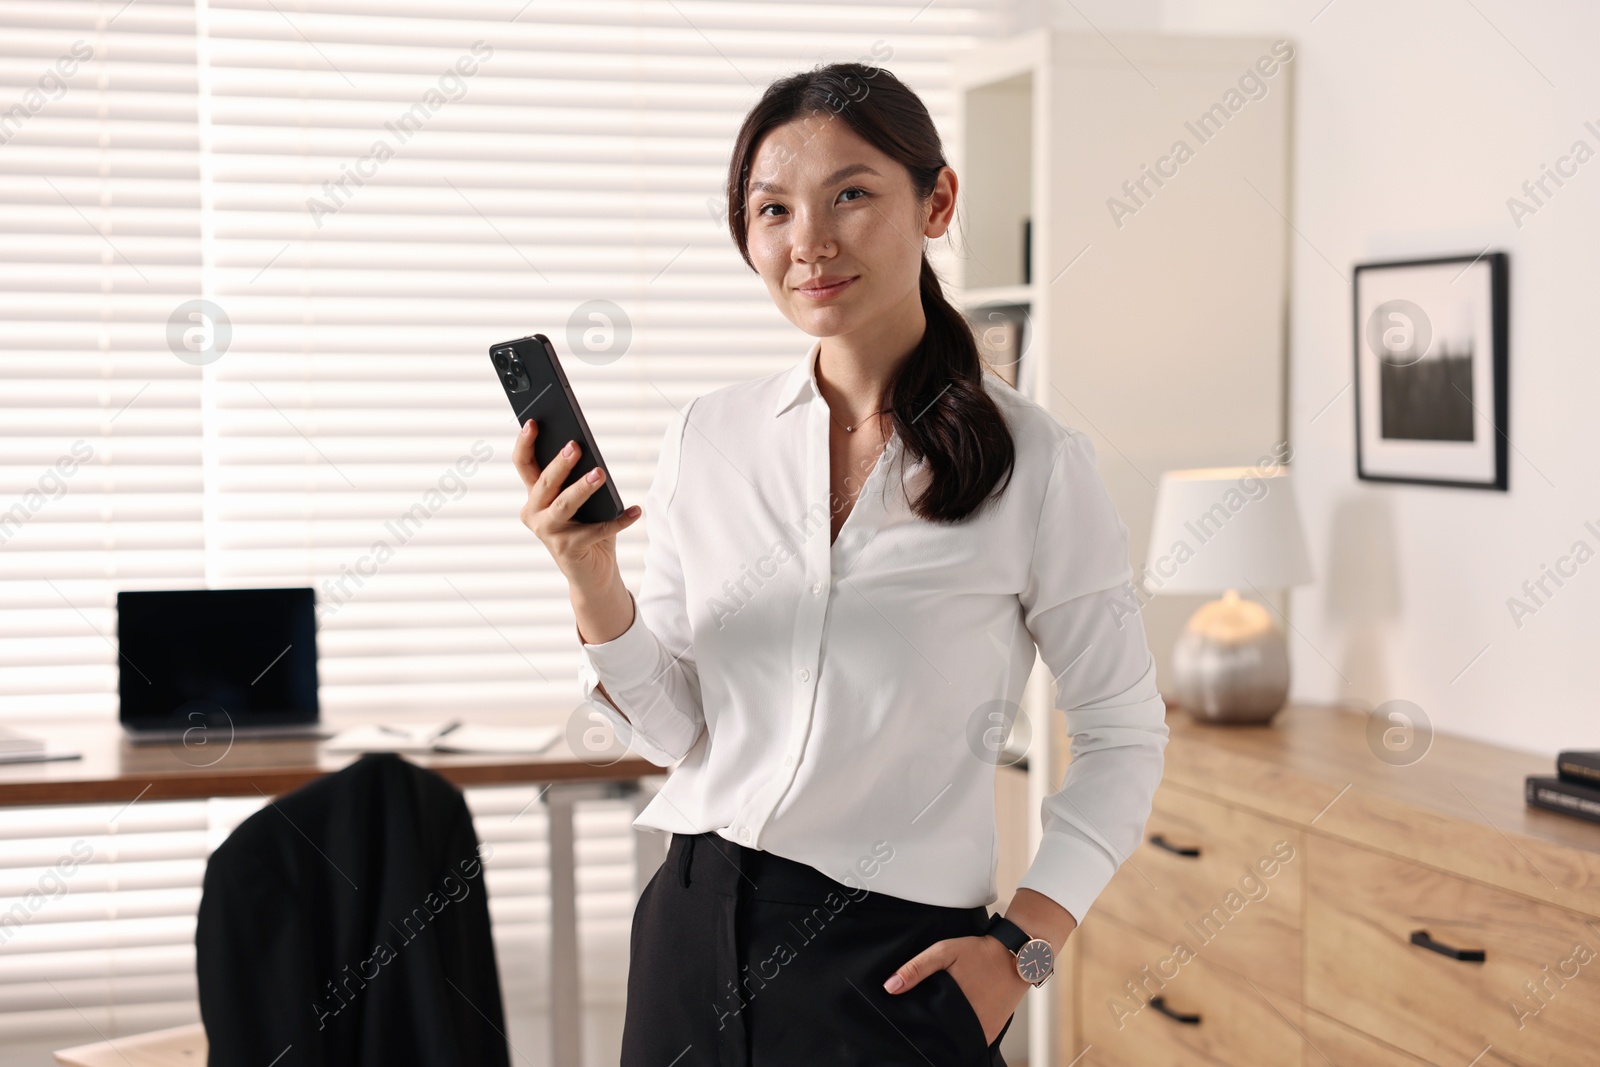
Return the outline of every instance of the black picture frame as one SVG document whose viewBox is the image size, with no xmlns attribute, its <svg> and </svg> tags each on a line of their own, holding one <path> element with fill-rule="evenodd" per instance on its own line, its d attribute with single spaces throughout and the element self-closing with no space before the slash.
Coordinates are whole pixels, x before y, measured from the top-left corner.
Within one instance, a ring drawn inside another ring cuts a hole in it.
<svg viewBox="0 0 1600 1067">
<path fill-rule="evenodd" d="M 1357 478 L 1364 481 L 1508 491 L 1509 439 L 1509 257 L 1503 250 L 1476 254 L 1368 262 L 1356 265 L 1352 277 L 1356 466 Z M 1420 405 L 1416 398 L 1442 397 L 1445 383 L 1465 402 Z M 1465 354 L 1449 355 L 1448 343 L 1468 339 Z M 1492 394 L 1487 403 L 1472 398 L 1484 384 Z M 1437 333 L 1426 307 L 1431 302 L 1441 323 Z M 1388 343 L 1397 336 L 1411 346 L 1400 350 Z M 1479 366 L 1481 342 L 1487 342 L 1487 359 Z M 1384 331 L 1384 322 L 1410 324 Z"/>
</svg>

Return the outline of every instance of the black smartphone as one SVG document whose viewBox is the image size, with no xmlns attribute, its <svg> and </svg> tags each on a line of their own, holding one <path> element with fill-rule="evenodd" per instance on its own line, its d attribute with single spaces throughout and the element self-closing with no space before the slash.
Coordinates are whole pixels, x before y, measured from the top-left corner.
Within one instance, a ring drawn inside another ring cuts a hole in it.
<svg viewBox="0 0 1600 1067">
<path fill-rule="evenodd" d="M 533 457 L 541 469 L 548 467 L 569 440 L 577 440 L 582 452 L 561 488 L 572 485 L 597 466 L 606 471 L 604 483 L 575 511 L 575 521 L 586 523 L 602 522 L 618 517 L 624 509 L 619 492 L 549 339 L 541 333 L 491 346 L 490 358 L 521 426 L 531 419 L 537 423 Z"/>
</svg>

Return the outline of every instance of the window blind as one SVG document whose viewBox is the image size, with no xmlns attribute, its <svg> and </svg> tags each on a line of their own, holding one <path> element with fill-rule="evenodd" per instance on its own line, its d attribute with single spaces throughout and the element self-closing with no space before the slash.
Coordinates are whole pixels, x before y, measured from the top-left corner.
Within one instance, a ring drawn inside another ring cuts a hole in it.
<svg viewBox="0 0 1600 1067">
<path fill-rule="evenodd" d="M 318 589 L 326 709 L 565 707 L 575 702 L 577 657 L 562 578 L 515 517 L 522 493 L 508 461 L 514 421 L 486 360 L 488 344 L 538 331 L 556 341 L 626 500 L 643 498 L 667 416 L 696 393 L 782 368 L 807 347 L 733 251 L 721 218 L 720 183 L 739 117 L 771 78 L 824 60 L 861 58 L 884 63 L 920 91 L 951 138 L 947 56 L 996 26 L 992 4 L 566 3 L 425 4 L 319 0 L 39 4 L 0 2 L 7 101 L 47 80 L 44 103 L 9 134 L 0 186 L 6 344 L 0 355 L 0 485 L 0 589 L 0 715 L 112 714 L 115 706 L 114 595 L 118 588 L 311 584 Z M 93 53 L 58 90 L 47 72 L 81 40 Z M 625 576 L 638 580 L 644 534 L 636 527 L 619 545 Z"/>
<path fill-rule="evenodd" d="M 193 4 L 142 3 L 120 14 L 110 4 L 8 2 L 0 3 L 0 467 L 0 717 L 115 711 L 114 591 L 122 586 L 191 586 L 203 579 L 201 385 L 196 368 L 174 358 L 164 339 L 173 307 L 202 288 L 201 191 L 196 19 Z"/>
<path fill-rule="evenodd" d="M 210 6 L 208 46 L 215 300 L 233 320 L 233 347 L 213 364 L 217 477 L 212 490 L 210 581 L 236 586 L 315 582 L 321 604 L 324 690 L 330 708 L 574 706 L 577 653 L 563 579 L 516 517 L 523 493 L 508 460 L 515 420 L 486 359 L 489 344 L 543 331 L 555 342 L 625 500 L 642 500 L 668 416 L 699 392 L 782 368 L 807 347 L 733 250 L 721 218 L 720 189 L 736 125 L 765 82 L 827 53 L 836 58 L 892 54 L 896 71 L 928 88 L 930 106 L 949 113 L 941 65 L 978 13 L 840 4 L 658 3 L 531 4 L 520 14 L 504 5 L 365 4 L 227 0 Z M 618 546 L 625 575 L 636 581 L 642 561 L 642 526 Z"/>
<path fill-rule="evenodd" d="M 207 801 L 0 810 L 0 1048 L 10 1049 L 58 1036 L 73 1044 L 96 1040 L 96 1031 L 130 1033 L 173 1025 L 197 1017 L 192 936 L 204 868 L 211 814 Z"/>
<path fill-rule="evenodd" d="M 119 589 L 308 584 L 318 589 L 322 696 L 328 717 L 359 711 L 569 710 L 576 702 L 578 657 L 563 579 L 516 517 L 523 493 L 508 460 L 515 422 L 486 359 L 489 344 L 542 331 L 555 341 L 626 501 L 643 500 L 667 418 L 695 394 L 785 368 L 809 348 L 731 248 L 720 185 L 739 120 L 771 79 L 825 61 L 856 59 L 886 65 L 924 97 L 953 154 L 959 138 L 946 79 L 950 55 L 1007 28 L 1005 0 L 789 3 L 722 0 L 425 3 L 420 0 L 0 0 L 0 679 L 0 720 L 116 714 L 115 594 Z M 82 865 L 44 915 L 0 948 L 0 1050 L 94 1040 L 86 1015 L 109 1036 L 193 1020 L 192 922 L 205 856 L 245 811 L 220 801 L 135 806 L 116 821 L 115 858 Z M 580 819 L 580 908 L 599 936 L 622 933 L 588 973 L 620 1011 L 632 877 L 605 856 L 632 854 L 626 807 Z M 543 1004 L 535 969 L 543 965 L 541 844 L 511 838 L 488 886 L 509 1004 Z M 111 812 L 88 806 L 0 814 L 0 914 L 17 903 L 74 840 L 100 840 Z M 470 797 L 484 837 L 530 823 L 513 791 Z M 638 585 L 643 525 L 619 539 L 624 578 Z"/>
</svg>

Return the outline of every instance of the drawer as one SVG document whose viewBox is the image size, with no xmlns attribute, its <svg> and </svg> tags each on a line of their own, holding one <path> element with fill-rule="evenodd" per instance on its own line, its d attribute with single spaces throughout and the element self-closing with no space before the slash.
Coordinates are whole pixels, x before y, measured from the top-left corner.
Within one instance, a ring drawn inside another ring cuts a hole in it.
<svg viewBox="0 0 1600 1067">
<path fill-rule="evenodd" d="M 1304 1031 L 1306 1042 L 1304 1067 L 1413 1067 L 1429 1067 L 1428 1062 L 1391 1047 L 1307 1008 L 1304 1012 Z M 1486 1061 L 1480 1061 L 1475 1067 L 1487 1067 Z M 1496 1061 L 1495 1067 L 1502 1067 L 1503 1061 Z"/>
<path fill-rule="evenodd" d="M 1301 1008 L 1272 990 L 1207 962 L 1207 948 L 1184 957 L 1174 955 L 1172 945 L 1093 911 L 1072 938 L 1080 942 L 1079 1007 L 1082 1037 L 1092 1048 L 1092 1062 L 1112 1067 L 1302 1067 Z M 1185 1023 L 1161 1012 L 1156 997 L 1169 1012 L 1192 1019 Z"/>
<path fill-rule="evenodd" d="M 1169 944 L 1179 940 L 1212 961 L 1299 1001 L 1301 977 L 1300 921 L 1304 880 L 1303 833 L 1290 827 L 1163 785 L 1156 793 L 1142 846 L 1122 865 L 1089 913 L 1104 912 Z"/>
<path fill-rule="evenodd" d="M 1600 940 L 1582 915 L 1318 835 L 1307 840 L 1306 1006 L 1431 1062 L 1467 1064 L 1491 1047 L 1491 1054 L 1528 1067 L 1560 1067 L 1596 1063 L 1600 1034 Z M 1482 962 L 1463 961 L 1411 942 L 1420 930 L 1442 947 L 1483 952 Z"/>
</svg>

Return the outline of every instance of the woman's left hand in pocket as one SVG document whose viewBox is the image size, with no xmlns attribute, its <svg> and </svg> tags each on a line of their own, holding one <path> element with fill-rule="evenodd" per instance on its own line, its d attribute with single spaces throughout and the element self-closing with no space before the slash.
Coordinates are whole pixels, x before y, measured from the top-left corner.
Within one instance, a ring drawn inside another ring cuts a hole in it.
<svg viewBox="0 0 1600 1067">
<path fill-rule="evenodd" d="M 1015 956 L 994 936 L 982 935 L 946 939 L 933 943 L 906 962 L 884 984 L 889 993 L 899 993 L 916 985 L 938 970 L 948 970 L 968 1000 L 983 1027 L 986 1042 L 992 1043 L 1031 987 L 1017 971 Z"/>
</svg>

